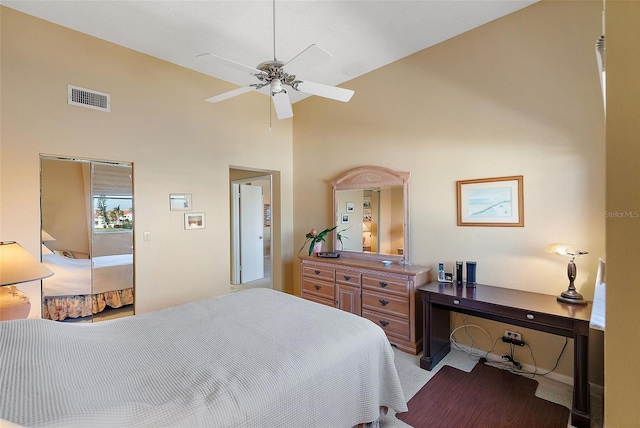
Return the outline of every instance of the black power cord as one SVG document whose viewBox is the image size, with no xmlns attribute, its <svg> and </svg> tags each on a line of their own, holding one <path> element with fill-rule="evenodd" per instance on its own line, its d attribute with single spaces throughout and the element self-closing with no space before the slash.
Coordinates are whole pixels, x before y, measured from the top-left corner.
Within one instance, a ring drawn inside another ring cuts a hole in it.
<svg viewBox="0 0 640 428">
<path fill-rule="evenodd" d="M 504 354 L 502 358 L 503 358 L 503 360 L 511 362 L 518 370 L 521 370 L 522 368 L 522 364 L 519 362 L 513 359 L 512 355 L 508 354 Z"/>
<path fill-rule="evenodd" d="M 512 342 L 508 345 L 510 345 L 510 353 L 505 353 L 502 358 L 504 360 L 509 362 L 513 364 L 514 367 L 519 370 L 522 370 L 522 364 L 514 359 L 514 343 Z"/>
</svg>

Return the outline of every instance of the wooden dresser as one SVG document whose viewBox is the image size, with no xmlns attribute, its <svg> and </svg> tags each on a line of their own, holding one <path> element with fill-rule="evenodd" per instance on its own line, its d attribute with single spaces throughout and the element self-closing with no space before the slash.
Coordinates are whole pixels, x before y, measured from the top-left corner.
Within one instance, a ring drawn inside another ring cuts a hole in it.
<svg viewBox="0 0 640 428">
<path fill-rule="evenodd" d="M 385 332 L 390 342 L 404 351 L 416 354 L 422 350 L 423 333 L 422 328 L 422 306 L 416 287 L 430 282 L 430 268 L 418 266 L 404 266 L 395 262 L 387 267 L 379 261 L 362 260 L 348 257 L 330 258 L 307 257 L 300 257 L 301 269 L 301 293 L 303 298 L 319 303 L 338 308 L 367 318 L 380 326 Z"/>
</svg>

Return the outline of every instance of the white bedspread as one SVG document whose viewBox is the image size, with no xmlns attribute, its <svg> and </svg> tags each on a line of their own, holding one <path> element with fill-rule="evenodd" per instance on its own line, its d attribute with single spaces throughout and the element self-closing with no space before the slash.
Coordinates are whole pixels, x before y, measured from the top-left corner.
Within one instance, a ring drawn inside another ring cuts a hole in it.
<svg viewBox="0 0 640 428">
<path fill-rule="evenodd" d="M 378 419 L 380 406 L 387 406 L 401 412 L 407 409 L 393 360 L 393 352 L 383 331 L 367 319 L 272 290 L 254 289 L 131 317 L 91 324 L 69 324 L 37 319 L 3 322 L 0 331 L 0 417 L 25 426 L 70 427 L 278 427 L 347 427 Z"/>
<path fill-rule="evenodd" d="M 43 264 L 53 271 L 54 275 L 43 280 L 43 297 L 96 294 L 109 291 L 121 290 L 133 287 L 133 254 L 127 254 L 96 257 L 92 259 L 73 259 L 55 254 L 43 255 Z M 93 288 L 92 290 L 91 269 L 92 263 L 94 268 Z"/>
</svg>

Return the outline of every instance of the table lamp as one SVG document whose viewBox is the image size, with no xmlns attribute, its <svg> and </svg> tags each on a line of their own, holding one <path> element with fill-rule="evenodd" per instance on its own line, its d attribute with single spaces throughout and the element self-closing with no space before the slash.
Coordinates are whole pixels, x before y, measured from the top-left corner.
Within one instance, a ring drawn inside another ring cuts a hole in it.
<svg viewBox="0 0 640 428">
<path fill-rule="evenodd" d="M 586 305 L 587 302 L 580 293 L 577 292 L 574 282 L 577 274 L 577 269 L 574 261 L 576 257 L 588 254 L 588 252 L 579 250 L 576 245 L 561 243 L 548 244 L 544 251 L 557 255 L 568 256 L 571 258 L 568 264 L 567 272 L 569 280 L 569 285 L 567 290 L 561 293 L 561 295 L 557 297 L 557 300 L 562 303 L 582 305 Z"/>
<path fill-rule="evenodd" d="M 15 318 L 11 314 L 15 315 L 19 318 L 24 318 L 28 315 L 30 307 L 28 296 L 18 290 L 15 286 L 15 284 L 38 280 L 53 275 L 53 272 L 41 263 L 14 241 L 4 241 L 0 243 L 0 288 L 0 319 L 11 319 Z"/>
</svg>

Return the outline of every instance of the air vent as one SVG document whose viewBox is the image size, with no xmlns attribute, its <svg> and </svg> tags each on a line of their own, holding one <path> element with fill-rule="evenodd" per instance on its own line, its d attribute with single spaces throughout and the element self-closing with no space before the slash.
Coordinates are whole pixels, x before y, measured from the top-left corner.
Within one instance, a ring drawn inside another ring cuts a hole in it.
<svg viewBox="0 0 640 428">
<path fill-rule="evenodd" d="M 110 95 L 105 93 L 79 87 L 68 85 L 68 104 L 93 109 L 110 112 Z"/>
</svg>

